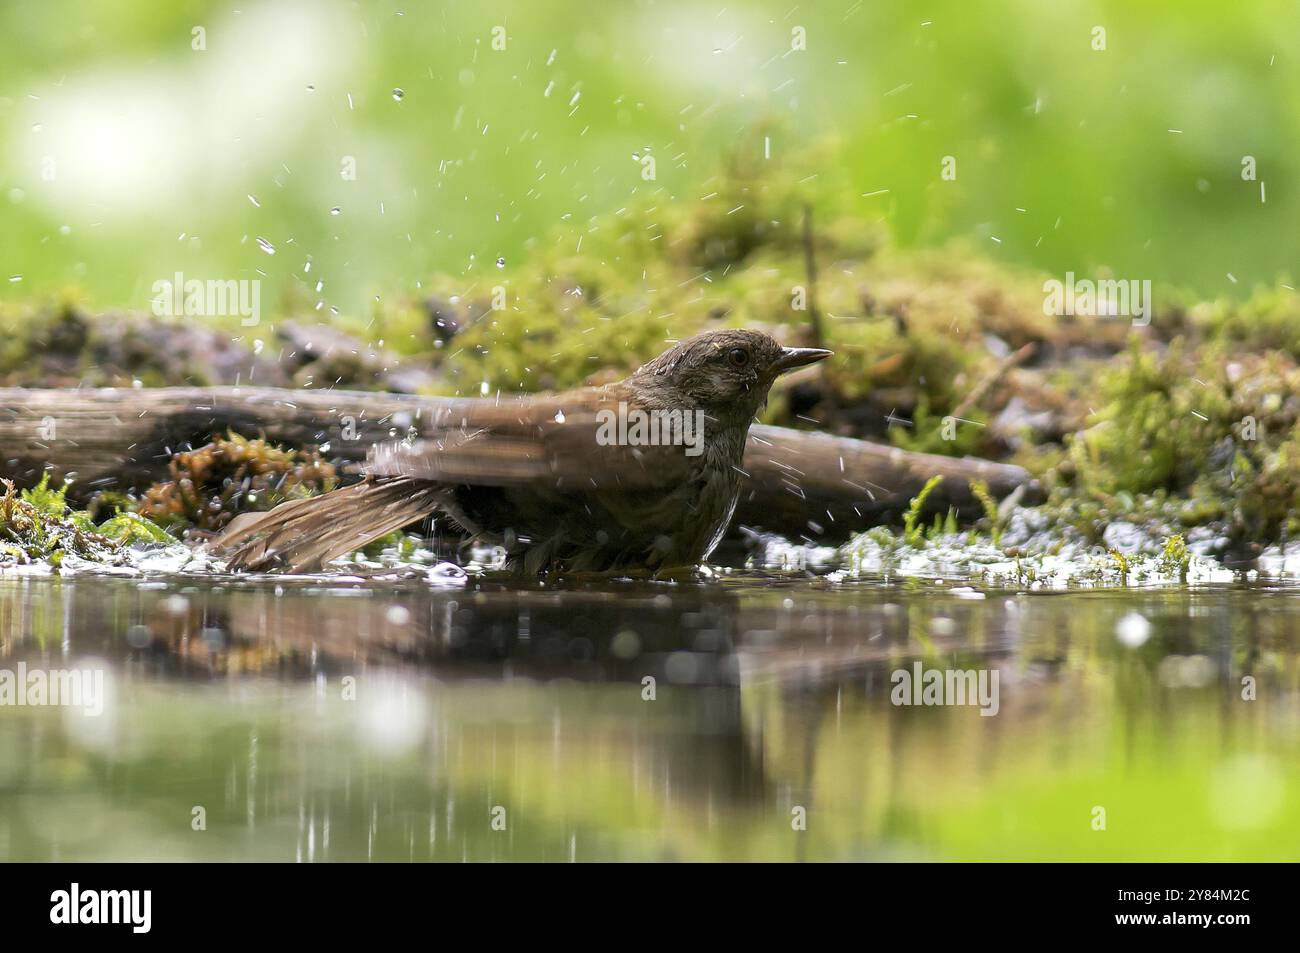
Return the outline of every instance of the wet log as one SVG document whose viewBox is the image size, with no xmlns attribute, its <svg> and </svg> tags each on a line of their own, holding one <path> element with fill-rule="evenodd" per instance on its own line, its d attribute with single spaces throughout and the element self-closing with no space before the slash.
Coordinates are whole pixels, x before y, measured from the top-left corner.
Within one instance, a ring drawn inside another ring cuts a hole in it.
<svg viewBox="0 0 1300 953">
<path fill-rule="evenodd" d="M 455 405 L 460 399 L 354 391 L 237 387 L 47 390 L 0 387 L 0 476 L 31 486 L 45 473 L 73 481 L 72 497 L 82 499 L 100 489 L 140 489 L 165 476 L 172 452 L 205 443 L 214 435 L 228 430 L 292 446 L 323 445 L 327 456 L 345 464 L 361 464 L 372 443 L 424 433 L 421 428 L 437 409 Z M 969 490 L 970 480 L 984 480 L 996 499 L 1015 493 L 1033 499 L 1038 489 L 1023 468 L 976 459 L 914 453 L 865 441 L 757 424 L 752 430 L 743 468 L 750 479 L 738 506 L 735 524 L 816 540 L 834 540 L 895 517 L 931 476 L 943 476 L 928 502 L 927 511 L 940 512 L 951 506 L 966 516 L 978 513 L 979 505 Z"/>
</svg>

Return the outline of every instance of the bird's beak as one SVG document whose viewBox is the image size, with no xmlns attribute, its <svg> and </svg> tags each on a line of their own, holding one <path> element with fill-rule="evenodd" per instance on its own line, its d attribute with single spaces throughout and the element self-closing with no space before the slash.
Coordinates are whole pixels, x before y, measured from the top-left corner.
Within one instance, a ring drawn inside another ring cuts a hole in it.
<svg viewBox="0 0 1300 953">
<path fill-rule="evenodd" d="M 833 355 L 833 351 L 817 348 L 793 348 L 785 347 L 773 366 L 776 375 L 780 375 L 796 368 L 812 364 Z"/>
</svg>

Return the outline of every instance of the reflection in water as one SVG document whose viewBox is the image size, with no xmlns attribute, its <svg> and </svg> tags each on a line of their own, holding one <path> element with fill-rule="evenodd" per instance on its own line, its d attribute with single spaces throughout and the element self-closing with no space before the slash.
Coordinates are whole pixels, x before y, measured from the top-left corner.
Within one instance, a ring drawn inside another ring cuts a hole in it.
<svg viewBox="0 0 1300 953">
<path fill-rule="evenodd" d="M 737 576 L 712 585 L 606 583 L 601 587 L 519 589 L 484 580 L 461 592 L 390 583 L 0 579 L 0 670 L 102 668 L 108 697 L 99 718 L 75 708 L 0 706 L 0 859 L 587 860 L 591 859 L 1292 858 L 1300 852 L 1296 757 L 1300 742 L 1295 593 L 1280 589 L 1217 588 L 1028 595 L 779 577 Z M 994 717 L 970 705 L 891 705 L 894 671 L 997 670 L 1000 699 Z"/>
</svg>

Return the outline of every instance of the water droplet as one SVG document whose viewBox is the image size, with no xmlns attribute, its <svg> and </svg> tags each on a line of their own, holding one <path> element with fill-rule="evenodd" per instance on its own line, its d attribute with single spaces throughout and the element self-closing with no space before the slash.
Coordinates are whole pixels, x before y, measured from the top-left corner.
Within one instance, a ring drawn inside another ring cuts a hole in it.
<svg viewBox="0 0 1300 953">
<path fill-rule="evenodd" d="M 399 102 L 403 100 L 405 93 L 401 88 L 394 88 L 392 91 L 392 97 L 394 100 Z"/>
<path fill-rule="evenodd" d="M 314 92 L 316 88 L 314 84 L 308 84 L 306 88 L 308 92 Z"/>
<path fill-rule="evenodd" d="M 274 255 L 276 251 L 275 247 L 266 239 L 259 236 L 256 240 L 262 251 L 269 255 Z"/>
<path fill-rule="evenodd" d="M 247 197 L 250 203 L 255 207 L 261 208 L 260 201 L 253 195 L 248 193 Z"/>
<path fill-rule="evenodd" d="M 499 257 L 496 261 L 496 265 L 499 269 L 503 269 L 506 265 L 506 261 L 504 257 Z"/>
<path fill-rule="evenodd" d="M 566 420 L 565 416 L 562 410 L 558 410 L 554 418 L 555 422 L 563 424 Z"/>
<path fill-rule="evenodd" d="M 338 216 L 341 212 L 341 207 L 335 206 L 328 211 L 331 216 Z"/>
<path fill-rule="evenodd" d="M 10 276 L 9 281 L 11 283 L 18 283 L 23 280 L 23 276 L 21 274 L 18 274 Z"/>
</svg>

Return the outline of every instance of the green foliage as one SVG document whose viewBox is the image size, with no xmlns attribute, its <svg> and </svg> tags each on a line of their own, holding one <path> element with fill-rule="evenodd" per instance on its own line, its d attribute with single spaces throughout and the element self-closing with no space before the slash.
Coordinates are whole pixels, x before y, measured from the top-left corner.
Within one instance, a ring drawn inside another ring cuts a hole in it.
<svg viewBox="0 0 1300 953">
<path fill-rule="evenodd" d="M 1108 553 L 1121 577 L 1127 578 L 1131 571 L 1131 564 L 1127 555 L 1123 552 L 1117 549 L 1110 549 Z"/>
<path fill-rule="evenodd" d="M 154 543 L 173 543 L 175 539 L 157 524 L 133 512 L 121 512 L 99 525 L 97 530 L 99 534 L 120 544 L 127 545 Z"/>
<path fill-rule="evenodd" d="M 908 545 L 919 548 L 924 545 L 924 529 L 919 522 L 927 498 L 934 489 L 944 478 L 940 475 L 935 475 L 929 479 L 922 489 L 911 500 L 904 514 L 904 525 L 903 540 Z"/>
<path fill-rule="evenodd" d="M 21 491 L 21 499 L 32 506 L 37 514 L 49 520 L 58 520 L 63 518 L 67 510 L 66 496 L 66 486 L 54 489 L 49 486 L 49 474 L 45 472 L 37 486 Z"/>
<path fill-rule="evenodd" d="M 58 567 L 66 554 L 97 561 L 109 559 L 126 547 L 141 544 L 162 544 L 175 542 L 174 538 L 153 522 L 133 513 L 123 511 L 97 526 L 89 512 L 70 509 L 65 498 L 67 486 L 52 489 L 47 473 L 37 486 L 18 492 L 11 481 L 0 481 L 5 491 L 0 498 L 0 561 L 8 560 L 23 563 L 43 561 Z"/>
<path fill-rule="evenodd" d="M 994 546 L 999 546 L 1004 532 L 1004 528 L 997 503 L 992 496 L 986 481 L 977 479 L 970 481 L 970 489 L 983 508 L 986 527 Z"/>
<path fill-rule="evenodd" d="M 83 514 L 68 514 L 61 492 L 50 490 L 46 476 L 37 488 L 18 493 L 12 481 L 0 480 L 4 492 L 0 499 L 0 562 L 11 561 L 22 563 L 45 561 L 57 566 L 67 554 L 90 559 L 101 558 L 116 545 L 112 542 L 98 535 Z"/>
<path fill-rule="evenodd" d="M 1191 559 L 1183 534 L 1174 534 L 1167 538 L 1160 557 L 1160 563 L 1164 571 L 1185 579 Z"/>
</svg>

